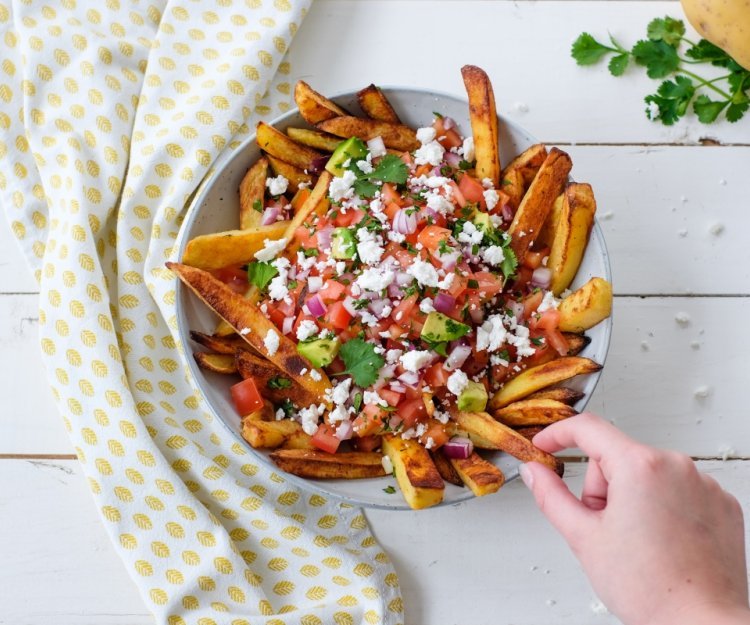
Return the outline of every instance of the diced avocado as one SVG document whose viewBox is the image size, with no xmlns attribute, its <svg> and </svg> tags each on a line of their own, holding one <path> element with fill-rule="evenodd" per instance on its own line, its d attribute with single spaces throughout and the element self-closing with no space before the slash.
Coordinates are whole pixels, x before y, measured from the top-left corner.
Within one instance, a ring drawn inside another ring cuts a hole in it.
<svg viewBox="0 0 750 625">
<path fill-rule="evenodd" d="M 339 350 L 340 344 L 337 338 L 322 338 L 308 341 L 304 341 L 297 344 L 297 349 L 298 353 L 307 359 L 314 367 L 324 367 L 331 363 L 337 355 Z"/>
<path fill-rule="evenodd" d="M 368 153 L 367 145 L 360 139 L 356 137 L 351 137 L 338 145 L 326 164 L 325 169 L 335 176 L 342 176 L 344 172 L 343 163 L 350 159 L 354 161 L 365 159 Z"/>
<path fill-rule="evenodd" d="M 463 323 L 457 321 L 440 312 L 430 312 L 421 331 L 421 338 L 431 343 L 435 343 L 456 340 L 470 332 L 470 327 Z"/>
<path fill-rule="evenodd" d="M 467 386 L 457 399 L 457 406 L 459 410 L 469 412 L 481 412 L 485 410 L 488 400 L 488 394 L 483 384 L 477 382 L 469 381 Z"/>
<path fill-rule="evenodd" d="M 477 229 L 486 232 L 491 232 L 495 229 L 490 219 L 490 214 L 477 210 L 473 216 L 472 220 Z"/>
<path fill-rule="evenodd" d="M 339 227 L 333 230 L 331 241 L 331 253 L 334 259 L 349 259 L 353 258 L 356 252 L 356 241 L 354 231 L 344 227 Z"/>
</svg>

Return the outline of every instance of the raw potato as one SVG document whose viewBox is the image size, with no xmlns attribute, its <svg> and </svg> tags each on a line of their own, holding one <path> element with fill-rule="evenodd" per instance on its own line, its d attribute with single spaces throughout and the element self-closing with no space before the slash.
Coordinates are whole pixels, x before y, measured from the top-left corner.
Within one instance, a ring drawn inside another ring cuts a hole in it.
<svg viewBox="0 0 750 625">
<path fill-rule="evenodd" d="M 289 181 L 289 187 L 288 192 L 292 193 L 296 192 L 300 184 L 312 184 L 313 177 L 300 168 L 285 162 L 269 154 L 267 159 L 273 171 L 276 176 L 281 175 Z"/>
<path fill-rule="evenodd" d="M 266 240 L 274 241 L 282 238 L 291 222 L 286 220 L 266 226 L 260 226 L 244 230 L 234 230 L 198 236 L 188 241 L 182 260 L 184 264 L 201 269 L 207 270 L 218 269 L 227 266 L 245 264 L 255 260 L 254 254 L 263 249 Z"/>
<path fill-rule="evenodd" d="M 306 83 L 300 80 L 296 83 L 294 95 L 295 102 L 299 108 L 302 116 L 309 124 L 314 125 L 326 120 L 334 117 L 349 114 L 340 107 L 314 90 Z"/>
<path fill-rule="evenodd" d="M 237 374 L 237 368 L 232 355 L 220 354 L 213 354 L 202 352 L 195 352 L 194 357 L 200 368 L 222 374 Z"/>
<path fill-rule="evenodd" d="M 476 176 L 480 181 L 488 177 L 493 182 L 493 187 L 498 188 L 499 184 L 501 167 L 498 140 L 498 120 L 493 89 L 488 76 L 481 68 L 471 65 L 462 66 L 461 71 L 469 102 L 469 112 L 474 143 L 476 163 Z"/>
<path fill-rule="evenodd" d="M 561 358 L 527 369 L 505 384 L 490 400 L 489 405 L 490 409 L 494 411 L 526 397 L 532 393 L 551 385 L 558 383 L 578 375 L 596 372 L 600 370 L 602 366 L 589 359 L 575 356 Z"/>
<path fill-rule="evenodd" d="M 281 446 L 287 439 L 299 433 L 304 433 L 299 423 L 290 419 L 267 421 L 254 418 L 244 418 L 242 424 L 242 436 L 253 448 L 260 449 L 274 449 Z"/>
<path fill-rule="evenodd" d="M 441 449 L 430 451 L 430 455 L 440 475 L 446 482 L 463 487 L 464 483 L 461 477 L 451 463 L 451 462 L 444 454 Z"/>
<path fill-rule="evenodd" d="M 573 332 L 581 332 L 594 326 L 604 319 L 610 316 L 612 307 L 612 284 L 601 278 L 595 277 L 590 279 L 587 283 L 566 298 L 562 300 L 559 307 L 560 317 L 559 330 Z"/>
<path fill-rule="evenodd" d="M 591 185 L 582 183 L 569 183 L 562 195 L 559 214 L 554 216 L 553 234 L 547 266 L 552 272 L 550 289 L 557 296 L 571 284 L 577 272 L 584 254 L 594 222 L 596 203 Z"/>
<path fill-rule="evenodd" d="M 295 142 L 283 133 L 263 122 L 259 122 L 256 128 L 256 142 L 263 151 L 302 170 L 311 170 L 315 161 L 325 155 L 320 152 Z"/>
<path fill-rule="evenodd" d="M 237 351 L 234 357 L 237 371 L 244 379 L 252 377 L 255 381 L 261 395 L 275 403 L 280 403 L 287 399 L 299 406 L 306 406 L 320 402 L 320 397 L 306 389 L 271 362 L 246 351 Z M 279 377 L 284 378 L 290 381 L 291 385 L 287 388 L 276 389 L 269 387 L 269 381 Z"/>
<path fill-rule="evenodd" d="M 503 177 L 505 177 L 512 171 L 517 171 L 522 175 L 523 183 L 527 188 L 532 182 L 548 155 L 546 147 L 542 144 L 535 144 L 513 159 L 508 165 L 503 172 Z"/>
<path fill-rule="evenodd" d="M 364 113 L 372 119 L 400 124 L 401 121 L 395 111 L 386 97 L 378 87 L 371 83 L 369 86 L 359 91 L 357 94 L 358 101 Z"/>
<path fill-rule="evenodd" d="M 572 406 L 584 397 L 584 393 L 576 390 L 565 387 L 556 387 L 535 392 L 528 396 L 527 399 L 549 399 L 563 403 L 567 405 Z"/>
<path fill-rule="evenodd" d="M 239 189 L 240 213 L 239 212 L 240 226 L 240 230 L 245 230 L 251 228 L 260 226 L 261 222 L 264 205 L 265 192 L 268 169 L 268 160 L 262 156 L 248 171 L 241 182 Z M 260 210 L 256 210 L 256 203 L 259 203 Z"/>
<path fill-rule="evenodd" d="M 493 417 L 503 423 L 513 428 L 541 425 L 547 425 L 570 417 L 577 414 L 573 408 L 564 403 L 549 399 L 528 399 L 515 402 L 494 412 Z"/>
<path fill-rule="evenodd" d="M 405 440 L 387 433 L 383 437 L 382 446 L 383 452 L 388 455 L 393 465 L 396 478 L 405 499 L 409 506 L 413 509 L 421 509 L 435 505 L 442 502 L 445 485 L 433 462 L 427 449 L 413 439 Z"/>
<path fill-rule="evenodd" d="M 401 151 L 412 151 L 417 149 L 420 145 L 416 138 L 416 133 L 413 129 L 401 124 L 370 119 L 366 119 L 348 116 L 343 116 L 330 119 L 317 125 L 319 129 L 342 138 L 358 137 L 364 141 L 368 141 L 378 136 L 382 138 L 386 147 Z"/>
<path fill-rule="evenodd" d="M 341 139 L 332 135 L 318 131 L 291 127 L 286 130 L 288 136 L 297 143 L 328 152 L 333 152 L 341 141 Z"/>
<path fill-rule="evenodd" d="M 505 481 L 504 474 L 498 468 L 482 458 L 476 452 L 472 452 L 468 458 L 464 459 L 451 459 L 450 463 L 459 475 L 463 482 L 471 489 L 475 496 L 479 497 L 496 492 L 501 488 Z"/>
<path fill-rule="evenodd" d="M 372 478 L 385 476 L 385 471 L 382 465 L 382 455 L 375 452 L 339 452 L 332 454 L 316 450 L 294 449 L 281 449 L 270 454 L 271 459 L 275 462 L 278 467 L 285 471 L 301 477 L 325 479 L 351 479 Z"/>
</svg>

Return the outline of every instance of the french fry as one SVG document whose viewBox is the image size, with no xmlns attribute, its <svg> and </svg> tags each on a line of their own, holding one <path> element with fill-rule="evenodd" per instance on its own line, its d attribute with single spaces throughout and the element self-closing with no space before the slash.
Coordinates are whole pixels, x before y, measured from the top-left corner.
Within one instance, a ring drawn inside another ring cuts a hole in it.
<svg viewBox="0 0 750 625">
<path fill-rule="evenodd" d="M 318 131 L 291 127 L 286 130 L 287 135 L 293 140 L 298 143 L 304 145 L 327 152 L 333 152 L 341 141 L 341 139 L 332 135 Z"/>
<path fill-rule="evenodd" d="M 301 385 L 269 360 L 257 356 L 245 350 L 239 350 L 234 357 L 237 371 L 244 379 L 253 378 L 261 395 L 275 403 L 279 403 L 287 399 L 291 400 L 295 405 L 304 406 L 320 403 L 320 398 Z"/>
<path fill-rule="evenodd" d="M 293 420 L 288 419 L 267 421 L 258 419 L 245 418 L 242 422 L 242 429 L 241 433 L 243 437 L 253 448 L 260 449 L 274 449 L 280 446 L 290 437 L 300 432 L 304 433 L 300 424 Z"/>
<path fill-rule="evenodd" d="M 525 186 L 522 174 L 519 169 L 511 169 L 503 174 L 501 182 L 501 190 L 508 196 L 510 205 L 514 211 L 517 210 L 525 192 Z"/>
<path fill-rule="evenodd" d="M 244 230 L 260 226 L 263 210 L 267 175 L 268 171 L 268 160 L 262 156 L 247 172 L 240 184 L 239 191 L 240 210 L 239 214 L 240 230 Z"/>
<path fill-rule="evenodd" d="M 501 488 L 505 481 L 505 477 L 501 470 L 484 459 L 475 452 L 472 452 L 467 459 L 450 459 L 450 463 L 466 486 L 468 486 L 477 497 L 487 495 L 495 492 Z"/>
<path fill-rule="evenodd" d="M 200 368 L 206 370 L 222 374 L 237 374 L 237 369 L 234 360 L 234 356 L 223 354 L 214 354 L 203 352 L 195 352 L 194 357 Z"/>
<path fill-rule="evenodd" d="M 348 113 L 343 109 L 311 88 L 306 82 L 300 80 L 295 84 L 294 98 L 302 116 L 307 122 L 313 125 L 337 116 L 347 115 Z"/>
<path fill-rule="evenodd" d="M 547 266 L 552 272 L 550 288 L 557 296 L 570 285 L 576 275 L 585 251 L 593 225 L 596 203 L 591 186 L 587 184 L 577 183 L 569 183 L 563 193 L 559 214 L 554 224 L 554 234 L 551 244 Z"/>
<path fill-rule="evenodd" d="M 546 147 L 542 144 L 535 144 L 513 159 L 507 166 L 503 172 L 503 177 L 506 177 L 513 170 L 517 171 L 522 175 L 523 183 L 527 188 L 532 182 L 548 155 Z"/>
<path fill-rule="evenodd" d="M 464 483 L 461 477 L 449 460 L 444 454 L 440 448 L 434 451 L 430 451 L 430 456 L 443 480 L 452 484 L 463 487 Z"/>
<path fill-rule="evenodd" d="M 325 372 L 316 368 L 298 353 L 295 344 L 285 336 L 281 334 L 269 319 L 262 315 L 255 305 L 233 291 L 229 287 L 206 272 L 199 269 L 176 263 L 167 263 L 167 267 L 171 270 L 202 300 L 223 319 L 229 323 L 251 346 L 266 357 L 305 389 L 317 397 L 324 397 L 326 390 L 332 387 Z M 271 336 L 275 336 L 278 343 L 276 349 L 270 351 L 266 344 Z M 316 370 L 320 376 L 318 380 L 313 379 L 308 373 L 302 374 L 302 370 Z"/>
<path fill-rule="evenodd" d="M 501 169 L 498 140 L 498 122 L 493 89 L 490 81 L 484 70 L 472 65 L 467 65 L 462 67 L 461 71 L 469 102 L 469 111 L 476 158 L 476 176 L 480 181 L 488 177 L 492 182 L 494 187 L 498 187 Z"/>
<path fill-rule="evenodd" d="M 445 485 L 427 450 L 414 439 L 406 440 L 391 434 L 387 434 L 383 436 L 382 446 L 383 452 L 388 455 L 394 468 L 396 478 L 406 502 L 413 509 L 421 509 L 435 505 L 442 501 Z"/>
<path fill-rule="evenodd" d="M 561 215 L 565 192 L 564 192 L 556 198 L 535 242 L 541 247 L 551 247 L 555 235 L 555 231 Z"/>
<path fill-rule="evenodd" d="M 302 170 L 311 170 L 314 162 L 324 155 L 320 152 L 295 142 L 282 132 L 263 122 L 259 122 L 256 128 L 256 141 L 258 145 L 264 152 L 296 167 Z"/>
<path fill-rule="evenodd" d="M 604 319 L 610 316 L 612 307 L 612 285 L 602 278 L 594 277 L 580 288 L 567 297 L 563 299 L 559 306 L 560 318 L 559 328 L 563 331 L 581 332 L 592 327 Z"/>
<path fill-rule="evenodd" d="M 300 184 L 311 184 L 313 180 L 312 176 L 305 173 L 305 171 L 295 166 L 285 162 L 268 154 L 267 158 L 272 170 L 275 175 L 280 175 L 287 179 L 292 190 L 297 190 Z"/>
<path fill-rule="evenodd" d="M 312 437 L 303 431 L 298 431 L 287 437 L 281 447 L 283 449 L 313 450 L 317 449 L 312 443 Z"/>
<path fill-rule="evenodd" d="M 577 414 L 573 408 L 564 403 L 549 399 L 528 399 L 515 402 L 494 412 L 493 416 L 499 421 L 513 428 L 539 425 L 544 426 L 570 417 Z"/>
<path fill-rule="evenodd" d="M 356 479 L 380 477 L 385 476 L 385 471 L 382 465 L 382 455 L 375 452 L 340 452 L 333 454 L 315 450 L 295 449 L 279 449 L 270 454 L 271 458 L 278 467 L 285 471 L 301 477 L 324 479 Z"/>
<path fill-rule="evenodd" d="M 531 244 L 538 236 L 550 211 L 555 200 L 564 188 L 569 173 L 572 167 L 572 163 L 568 154 L 554 147 L 548 155 L 524 196 L 509 228 L 508 233 L 511 237 L 511 247 L 521 265 Z"/>
<path fill-rule="evenodd" d="M 284 236 L 287 241 L 287 245 L 284 251 L 284 255 L 290 258 L 294 256 L 299 246 L 299 242 L 293 237 L 297 228 L 304 224 L 308 217 L 314 213 L 322 215 L 328 210 L 330 204 L 327 198 L 329 188 L 332 176 L 328 171 L 324 171 L 319 177 L 309 197 L 295 214 L 293 218 L 288 224 L 287 230 Z"/>
<path fill-rule="evenodd" d="M 585 396 L 582 392 L 565 387 L 556 387 L 554 388 L 544 389 L 527 396 L 527 399 L 548 399 L 560 402 L 572 406 Z"/>
<path fill-rule="evenodd" d="M 201 269 L 207 270 L 218 269 L 226 266 L 244 264 L 254 260 L 254 254 L 263 249 L 266 240 L 277 240 L 283 237 L 291 221 L 282 221 L 266 226 L 260 226 L 244 230 L 234 230 L 198 236 L 192 239 L 187 243 L 182 260 L 184 264 Z"/>
<path fill-rule="evenodd" d="M 517 428 L 516 431 L 527 439 L 527 440 L 532 441 L 534 437 L 546 427 L 544 426 L 529 426 L 525 427 Z"/>
<path fill-rule="evenodd" d="M 350 116 L 343 116 L 329 119 L 317 125 L 318 129 L 342 138 L 357 137 L 365 141 L 380 136 L 386 147 L 401 151 L 413 151 L 420 145 L 416 138 L 416 133 L 413 129 L 401 124 L 370 119 L 359 118 Z"/>
<path fill-rule="evenodd" d="M 489 405 L 490 409 L 494 411 L 526 397 L 532 393 L 546 387 L 563 381 L 578 375 L 596 372 L 601 369 L 600 365 L 589 359 L 576 356 L 570 356 L 561 358 L 527 369 L 505 384 L 490 400 Z"/>
<path fill-rule="evenodd" d="M 372 119 L 400 124 L 401 121 L 395 111 L 386 97 L 378 87 L 372 84 L 357 92 L 358 101 L 364 113 Z"/>
<path fill-rule="evenodd" d="M 224 337 L 212 335 L 208 335 L 197 331 L 191 331 L 190 336 L 192 340 L 209 349 L 217 353 L 234 356 L 235 352 L 239 350 L 250 350 L 254 352 L 253 348 L 238 336 L 230 337 Z"/>
</svg>

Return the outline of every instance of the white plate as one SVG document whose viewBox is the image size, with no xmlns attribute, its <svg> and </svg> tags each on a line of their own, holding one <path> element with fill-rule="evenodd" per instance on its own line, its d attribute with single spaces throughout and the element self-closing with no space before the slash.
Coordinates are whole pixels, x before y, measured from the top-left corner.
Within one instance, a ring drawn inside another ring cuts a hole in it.
<svg viewBox="0 0 750 625">
<path fill-rule="evenodd" d="M 217 164 L 212 176 L 199 190 L 182 226 L 178 243 L 180 259 L 188 241 L 199 235 L 238 228 L 239 201 L 238 188 L 247 170 L 261 154 L 253 136 L 246 140 L 240 148 Z M 361 506 L 400 510 L 409 510 L 392 477 L 357 480 L 310 480 L 287 474 L 287 479 L 303 488 L 311 490 Z M 382 88 L 404 123 L 414 128 L 429 125 L 434 110 L 456 120 L 462 135 L 470 134 L 467 101 L 453 96 L 407 88 Z M 240 435 L 240 419 L 231 401 L 228 389 L 237 379 L 201 370 L 192 358 L 188 358 L 189 367 L 197 385 L 216 417 L 227 429 L 230 434 L 263 462 L 276 469 L 267 452 L 251 448 Z M 177 319 L 180 336 L 187 349 L 200 348 L 189 337 L 190 329 L 212 334 L 217 320 L 214 314 L 178 281 L 177 292 Z M 611 281 L 609 259 L 600 227 L 595 224 L 587 250 L 572 288 L 582 285 L 591 277 L 599 276 Z M 507 119 L 500 117 L 501 162 L 506 163 L 513 157 L 537 141 L 526 131 Z M 608 350 L 612 324 L 611 317 L 587 332 L 592 341 L 581 354 L 603 364 Z M 517 477 L 519 462 L 506 454 L 481 452 L 483 456 L 498 466 L 504 473 L 507 481 Z M 572 380 L 568 385 L 586 394 L 575 407 L 582 411 L 593 391 L 601 374 L 597 373 Z M 453 504 L 474 497 L 469 489 L 447 484 L 442 505 Z M 281 131 L 291 126 L 308 126 L 295 109 L 271 123 Z M 349 111 L 359 111 L 355 92 L 332 98 Z M 392 484 L 397 492 L 390 495 L 383 490 Z"/>
</svg>

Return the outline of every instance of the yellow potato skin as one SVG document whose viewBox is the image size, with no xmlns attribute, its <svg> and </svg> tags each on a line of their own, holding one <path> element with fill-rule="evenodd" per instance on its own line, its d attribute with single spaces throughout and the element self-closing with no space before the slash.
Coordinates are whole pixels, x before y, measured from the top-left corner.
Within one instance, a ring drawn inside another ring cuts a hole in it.
<svg viewBox="0 0 750 625">
<path fill-rule="evenodd" d="M 594 326 L 604 319 L 610 316 L 612 308 L 612 285 L 602 278 L 595 277 L 588 281 L 585 285 L 564 299 L 559 306 L 560 318 L 559 329 L 564 332 L 582 332 Z"/>
<path fill-rule="evenodd" d="M 750 4 L 745 0 L 682 0 L 682 6 L 691 25 L 707 40 L 724 50 L 746 69 L 750 71 Z"/>
</svg>

